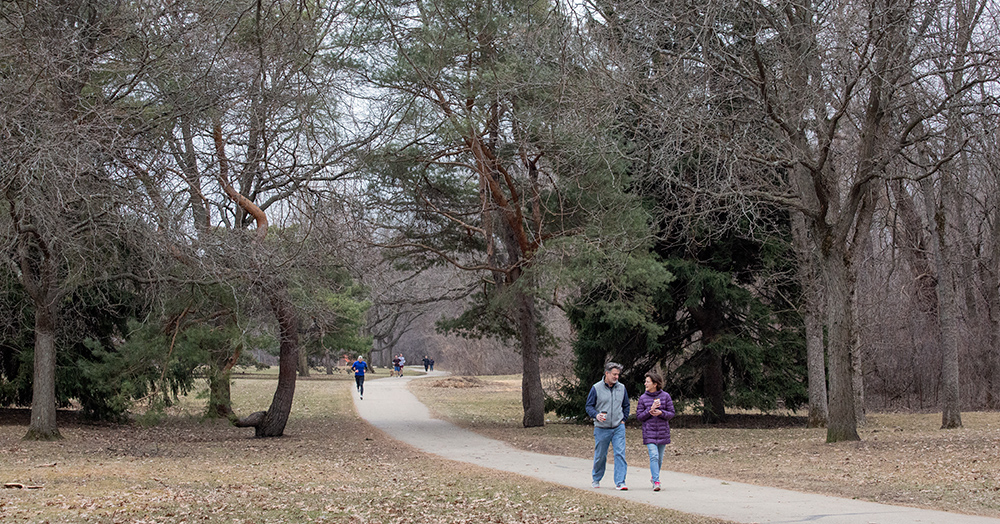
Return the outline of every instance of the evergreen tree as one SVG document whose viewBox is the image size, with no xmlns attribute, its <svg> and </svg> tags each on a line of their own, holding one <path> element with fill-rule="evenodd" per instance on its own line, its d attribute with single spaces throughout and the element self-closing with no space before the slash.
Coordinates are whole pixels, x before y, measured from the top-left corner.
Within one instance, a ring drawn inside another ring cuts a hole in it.
<svg viewBox="0 0 1000 524">
<path fill-rule="evenodd" d="M 379 177 L 371 189 L 378 209 L 391 211 L 392 219 L 380 222 L 390 240 L 384 243 L 416 269 L 443 261 L 468 270 L 480 278 L 469 290 L 473 295 L 466 313 L 439 326 L 469 336 L 492 336 L 514 339 L 522 355 L 524 427 L 544 425 L 544 407 L 539 362 L 546 340 L 541 311 L 555 284 L 563 282 L 561 264 L 589 249 L 620 250 L 635 243 L 645 226 L 646 215 L 623 193 L 615 143 L 606 142 L 607 108 L 590 104 L 590 73 L 582 66 L 587 54 L 559 5 L 537 0 L 497 0 L 470 4 L 462 1 L 381 3 L 385 37 L 372 50 L 373 77 L 388 104 L 379 114 L 391 115 L 395 135 L 369 167 Z"/>
</svg>

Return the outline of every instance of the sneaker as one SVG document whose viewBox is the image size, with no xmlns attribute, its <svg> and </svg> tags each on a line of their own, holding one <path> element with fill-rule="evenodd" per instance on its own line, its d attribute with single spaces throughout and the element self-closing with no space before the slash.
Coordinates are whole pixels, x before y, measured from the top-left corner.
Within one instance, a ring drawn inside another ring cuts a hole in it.
<svg viewBox="0 0 1000 524">
<path fill-rule="evenodd" d="M 661 486 L 660 482 L 654 482 L 653 485 L 653 491 L 659 491 L 661 490 Z"/>
<path fill-rule="evenodd" d="M 363 395 L 360 395 L 359 398 L 361 400 L 363 400 Z"/>
<path fill-rule="evenodd" d="M 621 491 L 627 491 L 628 489 L 626 485 L 622 484 L 616 486 L 615 489 Z"/>
<path fill-rule="evenodd" d="M 595 488 L 599 488 L 600 486 L 600 485 L 599 481 L 592 481 L 592 487 Z"/>
</svg>

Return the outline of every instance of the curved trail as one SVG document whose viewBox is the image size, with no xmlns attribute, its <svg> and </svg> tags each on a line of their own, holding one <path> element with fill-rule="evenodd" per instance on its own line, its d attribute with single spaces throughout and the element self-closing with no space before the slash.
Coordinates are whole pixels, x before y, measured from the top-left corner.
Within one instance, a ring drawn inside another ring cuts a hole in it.
<svg viewBox="0 0 1000 524">
<path fill-rule="evenodd" d="M 500 441 L 485 437 L 431 417 L 430 412 L 406 387 L 409 381 L 426 377 L 447 376 L 446 372 L 436 371 L 420 377 L 382 378 L 366 382 L 364 401 L 353 395 L 356 408 L 361 417 L 393 438 L 426 452 L 448 459 L 523 475 L 545 481 L 684 512 L 746 523 L 893 524 L 1000 524 L 1000 519 L 860 501 L 725 481 L 662 470 L 661 475 L 662 491 L 653 493 L 648 484 L 648 463 L 630 466 L 632 481 L 628 492 L 620 492 L 610 488 L 611 465 L 599 491 L 590 487 L 592 460 L 535 453 L 516 449 Z"/>
</svg>

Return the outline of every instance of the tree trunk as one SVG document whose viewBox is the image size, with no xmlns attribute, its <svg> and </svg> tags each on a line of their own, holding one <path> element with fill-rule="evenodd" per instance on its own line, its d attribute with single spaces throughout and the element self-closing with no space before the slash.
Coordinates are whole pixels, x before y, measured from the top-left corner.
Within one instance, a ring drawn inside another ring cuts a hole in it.
<svg viewBox="0 0 1000 524">
<path fill-rule="evenodd" d="M 951 258 L 946 235 L 947 226 L 946 211 L 943 207 L 949 205 L 949 186 L 947 173 L 942 179 L 942 208 L 937 209 L 935 230 L 937 239 L 937 248 L 935 252 L 935 260 L 939 277 L 936 285 L 939 307 L 939 321 L 942 346 L 941 376 L 942 384 L 942 430 L 962 427 L 960 408 L 959 334 L 958 330 L 959 316 L 954 274 L 955 265 L 951 263 Z"/>
<path fill-rule="evenodd" d="M 939 320 L 941 328 L 942 350 L 942 430 L 962 427 L 960 408 L 960 326 L 965 323 L 959 303 L 960 289 L 964 289 L 965 309 L 970 315 L 976 315 L 978 311 L 972 288 L 972 262 L 974 255 L 967 235 L 968 229 L 964 213 L 964 188 L 962 183 L 969 175 L 970 168 L 966 154 L 962 151 L 956 160 L 942 169 L 940 182 L 941 194 L 934 217 L 937 246 L 935 257 L 938 273 Z M 955 63 L 956 67 L 945 85 L 949 94 L 957 95 L 965 86 L 964 71 L 966 56 L 974 25 L 968 11 L 959 15 Z M 945 144 L 950 150 L 963 150 L 967 137 L 959 109 L 948 113 L 949 124 Z"/>
<path fill-rule="evenodd" d="M 702 306 L 688 308 L 689 313 L 701 332 L 701 342 L 704 353 L 702 364 L 702 380 L 703 420 L 707 423 L 719 423 L 725 420 L 725 379 L 723 369 L 723 357 L 710 346 L 718 336 L 722 320 L 718 313 L 719 309 L 710 296 L 706 296 Z"/>
<path fill-rule="evenodd" d="M 225 351 L 221 348 L 217 348 L 214 353 L 209 372 L 209 381 L 210 397 L 207 412 L 208 418 L 225 418 L 235 421 L 236 415 L 232 409 L 231 398 L 231 372 L 240 357 L 241 350 L 237 349 L 233 352 Z"/>
<path fill-rule="evenodd" d="M 298 353 L 298 364 L 297 364 L 299 376 L 304 377 L 310 376 L 310 371 L 307 352 L 300 350 Z"/>
<path fill-rule="evenodd" d="M 803 290 L 803 316 L 807 354 L 807 368 L 809 399 L 808 427 L 813 428 L 826 427 L 828 422 L 828 405 L 826 371 L 826 360 L 822 318 L 822 292 L 816 267 L 815 249 L 808 235 L 808 229 L 805 216 L 799 212 L 792 212 L 792 223 L 793 244 L 798 260 L 798 277 Z"/>
<path fill-rule="evenodd" d="M 294 395 L 298 362 L 298 315 L 289 297 L 286 283 L 278 283 L 269 298 L 271 308 L 279 324 L 280 341 L 278 382 L 269 410 L 253 413 L 234 422 L 236 427 L 254 427 L 257 438 L 282 436 L 289 416 Z"/>
<path fill-rule="evenodd" d="M 852 385 L 854 396 L 855 422 L 859 426 L 863 426 L 867 424 L 863 369 L 861 355 L 861 343 L 859 334 L 859 330 L 856 326 L 854 329 L 855 336 L 851 354 L 852 364 Z"/>
<path fill-rule="evenodd" d="M 209 389 L 210 397 L 206 412 L 206 416 L 210 418 L 224 418 L 231 419 L 234 415 L 231 403 L 231 386 L 230 382 L 231 370 L 224 365 L 229 359 L 216 359 L 209 371 Z"/>
<path fill-rule="evenodd" d="M 523 428 L 545 426 L 545 396 L 541 381 L 540 364 L 540 358 L 541 350 L 539 342 L 537 323 L 537 312 L 532 295 L 514 286 L 516 315 L 521 346 L 522 364 L 522 388 Z"/>
<path fill-rule="evenodd" d="M 726 416 L 724 395 L 725 393 L 723 367 L 723 360 L 721 355 L 713 349 L 705 349 L 706 355 L 703 370 L 703 417 L 704 422 L 712 424 L 724 422 Z"/>
<path fill-rule="evenodd" d="M 986 409 L 994 410 L 1000 407 L 1000 286 L 996 285 L 1000 282 L 1000 224 L 1000 216 L 994 215 L 992 220 L 991 241 L 989 257 L 985 259 L 982 271 L 984 275 L 983 280 L 993 284 L 984 287 L 988 307 L 989 331 L 989 346 L 986 351 L 987 360 L 984 372 L 987 378 L 987 387 L 985 405 Z M 990 199 L 995 214 L 1000 208 L 1000 199 L 994 191 Z"/>
<path fill-rule="evenodd" d="M 807 352 L 807 366 L 809 397 L 809 410 L 807 427 L 814 428 L 826 427 L 828 423 L 828 405 L 826 371 L 826 357 L 823 336 L 823 327 L 820 315 L 809 303 L 808 298 L 804 315 L 806 344 Z"/>
<path fill-rule="evenodd" d="M 47 244 L 41 241 L 33 245 L 21 239 L 20 254 L 21 281 L 35 308 L 34 345 L 31 419 L 25 440 L 58 440 L 62 438 L 57 426 L 55 380 L 57 358 L 56 329 L 61 295 L 55 292 L 58 271 L 53 255 Z M 14 203 L 10 201 L 12 208 Z"/>
<path fill-rule="evenodd" d="M 829 407 L 830 415 L 826 442 L 855 441 L 860 440 L 857 429 L 854 388 L 854 361 L 852 357 L 853 335 L 853 278 L 847 263 L 845 253 L 839 248 L 844 245 L 832 241 L 829 252 L 823 254 L 823 267 L 825 275 L 825 287 L 827 294 L 827 323 L 829 331 L 829 376 L 830 384 Z"/>
<path fill-rule="evenodd" d="M 42 440 L 47 441 L 63 439 L 57 427 L 56 410 L 55 380 L 56 364 L 56 315 L 50 300 L 35 303 L 35 334 L 31 416 L 30 425 L 24 440 Z"/>
<path fill-rule="evenodd" d="M 260 425 L 255 427 L 255 437 L 273 437 L 282 436 L 290 413 L 296 382 L 296 368 L 299 350 L 298 343 L 298 320 L 296 311 L 288 296 L 286 284 L 281 283 L 278 289 L 274 291 L 270 298 L 271 307 L 278 321 L 280 333 L 279 372 L 278 383 L 271 404 Z"/>
</svg>

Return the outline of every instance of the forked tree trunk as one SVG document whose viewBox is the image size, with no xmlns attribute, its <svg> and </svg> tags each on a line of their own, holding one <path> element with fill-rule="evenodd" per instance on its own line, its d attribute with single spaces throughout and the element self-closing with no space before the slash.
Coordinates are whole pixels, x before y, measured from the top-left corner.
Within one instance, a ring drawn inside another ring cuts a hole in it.
<svg viewBox="0 0 1000 524">
<path fill-rule="evenodd" d="M 269 299 L 272 311 L 278 321 L 280 339 L 278 384 L 270 408 L 265 412 L 256 412 L 233 423 L 239 427 L 255 427 L 255 437 L 276 437 L 282 435 L 289 416 L 294 394 L 296 375 L 298 364 L 298 331 L 299 325 L 297 314 L 288 294 L 287 283 L 274 279 L 272 287 L 265 286 L 264 293 L 271 292 Z M 213 124 L 213 137 L 219 162 L 218 179 L 226 193 L 243 210 L 255 219 L 256 227 L 254 243 L 261 244 L 267 236 L 268 221 L 265 213 L 254 203 L 234 189 L 229 180 L 228 160 L 226 156 L 221 123 L 216 120 Z M 256 157 L 248 153 L 248 158 Z"/>
</svg>

